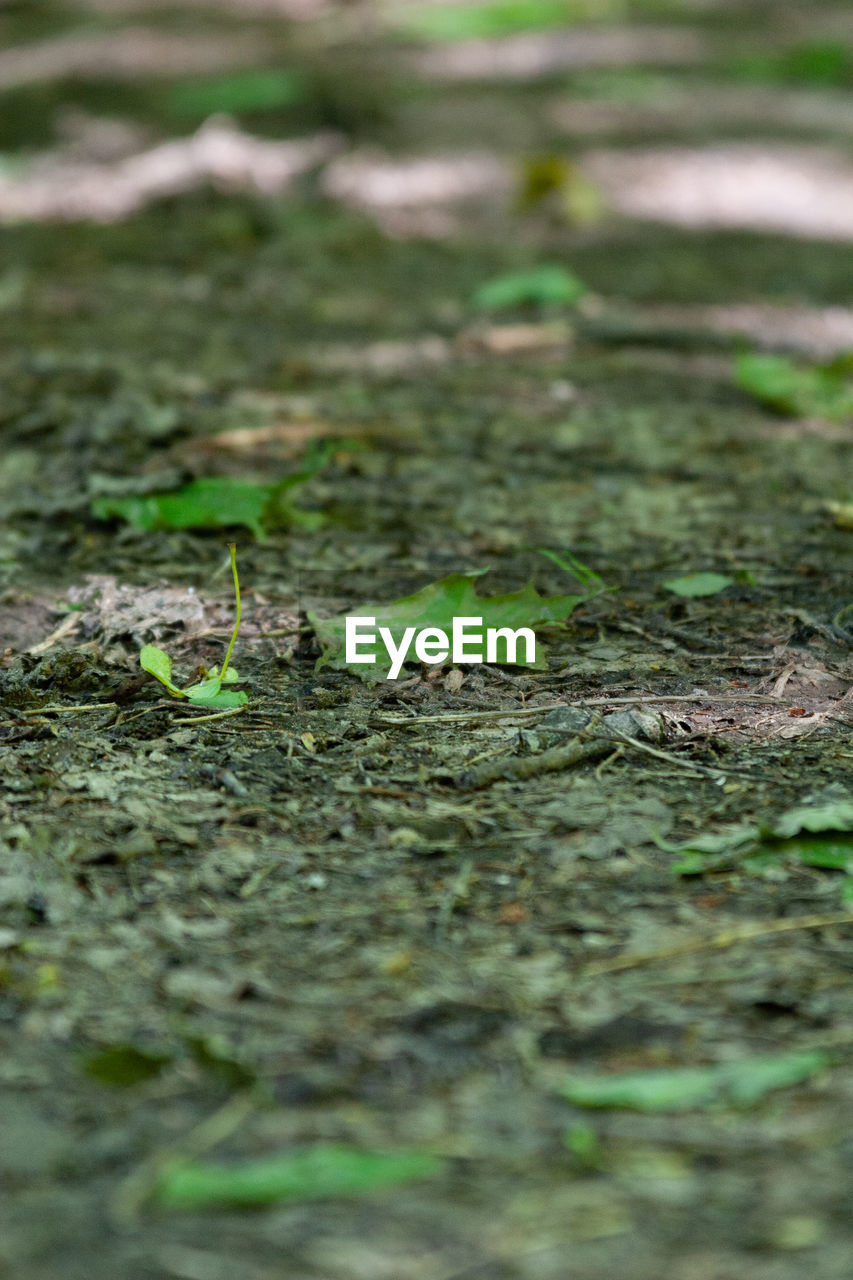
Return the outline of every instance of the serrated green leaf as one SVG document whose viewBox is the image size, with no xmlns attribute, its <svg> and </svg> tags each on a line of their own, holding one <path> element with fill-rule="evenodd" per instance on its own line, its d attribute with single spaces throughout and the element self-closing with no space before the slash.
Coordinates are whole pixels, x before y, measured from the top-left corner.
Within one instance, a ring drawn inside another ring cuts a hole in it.
<svg viewBox="0 0 853 1280">
<path fill-rule="evenodd" d="M 501 276 L 482 285 L 472 297 L 472 306 L 482 309 L 495 310 L 510 309 L 525 305 L 552 306 L 558 305 L 571 306 L 578 302 L 587 292 L 586 286 L 572 273 L 559 265 L 543 264 L 529 269 Z"/>
<path fill-rule="evenodd" d="M 733 579 L 724 575 L 712 572 L 699 572 L 666 581 L 663 585 L 665 589 L 681 597 L 705 597 L 718 594 L 733 584 Z"/>
<path fill-rule="evenodd" d="M 714 1066 L 624 1073 L 620 1075 L 594 1076 L 572 1075 L 564 1083 L 562 1092 L 568 1100 L 579 1106 L 629 1109 L 653 1112 L 677 1111 L 718 1104 L 751 1106 L 768 1092 L 800 1082 L 824 1070 L 829 1064 L 828 1055 L 818 1051 L 795 1052 L 753 1057 Z"/>
<path fill-rule="evenodd" d="M 141 667 L 164 685 L 175 696 L 184 696 L 183 692 L 171 680 L 172 660 L 170 656 L 157 646 L 147 644 L 141 649 L 139 657 Z"/>
<path fill-rule="evenodd" d="M 415 1152 L 383 1152 L 361 1151 L 331 1144 L 289 1151 L 277 1156 L 231 1164 L 192 1162 L 175 1163 L 162 1171 L 156 1191 L 156 1202 L 168 1209 L 197 1210 L 220 1206 L 247 1208 L 283 1201 L 301 1201 L 362 1195 L 435 1175 L 443 1169 L 443 1162 L 434 1156 Z"/>
<path fill-rule="evenodd" d="M 482 617 L 482 629 L 535 627 L 564 621 L 576 606 L 588 597 L 584 595 L 543 597 L 530 583 L 517 592 L 481 598 L 475 591 L 476 574 L 453 574 L 391 604 L 366 604 L 350 610 L 349 614 L 321 620 L 311 611 L 307 616 L 324 650 L 317 665 L 351 670 L 372 684 L 387 677 L 391 665 L 386 650 L 380 638 L 375 644 L 360 643 L 359 652 L 375 654 L 376 661 L 347 663 L 345 653 L 345 624 L 347 616 L 369 616 L 375 618 L 374 630 L 378 636 L 380 626 L 388 629 L 397 645 L 401 643 L 407 628 L 414 628 L 416 632 L 428 628 L 437 628 L 451 634 L 454 617 Z M 516 655 L 517 665 L 541 668 L 545 665 L 545 649 L 537 639 L 535 661 L 531 664 L 519 660 L 523 655 L 523 645 Z"/>
</svg>

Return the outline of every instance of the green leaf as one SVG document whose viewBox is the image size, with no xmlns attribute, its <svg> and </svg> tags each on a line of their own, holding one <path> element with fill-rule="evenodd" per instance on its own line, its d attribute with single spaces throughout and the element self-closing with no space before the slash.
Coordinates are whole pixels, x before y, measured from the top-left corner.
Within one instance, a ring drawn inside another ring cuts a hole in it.
<svg viewBox="0 0 853 1280">
<path fill-rule="evenodd" d="M 795 835 L 802 831 L 818 832 L 833 831 L 853 831 L 853 801 L 837 800 L 818 805 L 810 805 L 798 806 L 784 812 L 774 823 L 772 829 L 775 835 L 783 838 Z"/>
<path fill-rule="evenodd" d="M 207 679 L 195 685 L 188 687 L 184 692 L 193 705 L 206 707 L 229 708 L 245 705 L 248 701 L 248 695 L 241 691 L 221 691 L 222 680 L 217 677 Z M 226 683 L 228 680 L 228 673 L 226 673 Z"/>
<path fill-rule="evenodd" d="M 302 78 L 288 70 L 258 69 L 183 81 L 172 86 L 167 97 L 167 108 L 174 117 L 200 120 L 219 112 L 232 114 L 285 108 L 301 100 L 305 96 Z"/>
<path fill-rule="evenodd" d="M 163 1170 L 155 1193 L 158 1203 L 168 1209 L 198 1210 L 219 1206 L 249 1208 L 284 1201 L 300 1201 L 361 1195 L 435 1175 L 443 1169 L 443 1162 L 436 1157 L 415 1152 L 371 1152 L 333 1145 L 318 1145 L 311 1148 L 288 1151 L 277 1156 L 231 1164 L 192 1162 L 175 1163 Z"/>
<path fill-rule="evenodd" d="M 214 666 L 207 671 L 207 679 L 217 679 L 222 683 L 233 683 L 238 682 L 241 678 L 234 667 L 229 665 L 224 675 L 220 676 L 218 667 Z"/>
<path fill-rule="evenodd" d="M 171 1054 L 142 1050 L 132 1045 L 114 1044 L 83 1056 L 80 1060 L 81 1069 L 88 1075 L 103 1083 L 118 1087 L 130 1087 L 158 1075 L 172 1060 Z"/>
<path fill-rule="evenodd" d="M 853 83 L 853 55 L 847 42 L 809 41 L 793 45 L 777 52 L 755 50 L 739 53 L 731 62 L 728 69 L 741 78 L 761 83 L 806 84 L 824 87 L 850 87 Z"/>
<path fill-rule="evenodd" d="M 481 617 L 483 631 L 489 628 L 530 628 L 564 621 L 578 604 L 587 599 L 589 595 L 540 596 L 532 584 L 510 594 L 481 597 L 475 591 L 476 574 L 453 574 L 391 604 L 366 604 L 350 610 L 348 614 L 320 620 L 312 611 L 307 616 L 324 650 L 317 665 L 351 670 L 370 683 L 375 683 L 387 677 L 391 664 L 384 645 L 378 635 L 380 626 L 389 629 L 395 645 L 400 646 L 407 629 L 437 628 L 451 635 L 454 617 Z M 345 662 L 345 624 L 347 616 L 375 617 L 372 629 L 378 637 L 375 643 L 359 642 L 359 653 L 375 654 L 376 662 Z M 516 666 L 545 667 L 545 650 L 537 639 L 534 663 L 519 661 L 525 654 L 523 643 L 516 654 Z M 502 641 L 497 662 L 509 656 Z"/>
<path fill-rule="evenodd" d="M 848 362 L 843 359 L 820 365 L 806 365 L 794 362 L 782 356 L 753 353 L 743 353 L 737 357 L 735 365 L 735 381 L 738 386 L 775 412 L 788 416 L 816 417 L 839 422 L 853 416 L 853 390 Z"/>
<path fill-rule="evenodd" d="M 652 1112 L 677 1111 L 720 1104 L 749 1107 L 770 1091 L 797 1083 L 823 1071 L 829 1064 L 829 1056 L 819 1051 L 796 1051 L 749 1058 L 716 1066 L 633 1072 L 619 1075 L 595 1076 L 572 1075 L 564 1083 L 562 1092 L 569 1101 L 579 1106 L 628 1109 Z"/>
<path fill-rule="evenodd" d="M 694 875 L 737 868 L 750 872 L 759 873 L 773 867 L 781 868 L 795 864 L 819 867 L 829 870 L 853 871 L 853 802 L 841 799 L 817 805 L 796 806 L 784 812 L 767 826 L 749 823 L 730 825 L 717 832 L 700 835 L 678 847 L 679 860 L 671 868 L 677 875 Z M 816 834 L 841 832 L 837 839 L 819 839 Z"/>
<path fill-rule="evenodd" d="M 246 705 L 249 700 L 248 695 L 241 691 L 223 691 L 208 699 L 193 698 L 193 705 L 212 707 L 219 709 L 232 709 Z"/>
<path fill-rule="evenodd" d="M 267 536 L 261 521 L 270 499 L 270 487 L 235 480 L 225 477 L 196 479 L 180 490 L 142 496 L 97 498 L 92 504 L 93 514 L 100 519 L 119 517 L 141 530 L 246 526 L 260 542 Z"/>
<path fill-rule="evenodd" d="M 733 579 L 721 574 L 710 572 L 699 572 L 666 581 L 663 585 L 665 589 L 681 597 L 706 597 L 720 593 L 733 584 Z"/>
<path fill-rule="evenodd" d="M 96 518 L 106 520 L 117 517 L 142 530 L 178 528 L 198 528 L 205 529 L 241 526 L 249 528 L 259 542 L 265 541 L 269 527 L 297 525 L 310 529 L 316 529 L 324 518 L 320 512 L 302 511 L 293 504 L 293 491 L 313 476 L 325 463 L 335 446 L 325 441 L 325 447 L 304 464 L 302 470 L 273 485 L 261 485 L 229 477 L 197 478 L 181 489 L 156 494 L 95 498 L 90 509 Z"/>
<path fill-rule="evenodd" d="M 543 306 L 573 306 L 587 293 L 586 286 L 572 273 L 559 265 L 543 264 L 527 270 L 501 276 L 482 285 L 472 297 L 472 305 L 480 309 L 497 310 L 511 309 L 526 305 Z"/>
<path fill-rule="evenodd" d="M 812 866 L 830 870 L 853 871 L 853 835 L 832 840 L 813 837 L 792 838 L 784 843 L 780 849 L 789 860 L 793 859 L 806 866 Z"/>
<path fill-rule="evenodd" d="M 474 3 L 467 3 L 445 4 L 416 4 L 404 9 L 399 20 L 410 33 L 423 39 L 445 42 L 479 38 L 499 37 L 531 30 L 553 28 L 568 25 L 578 16 L 577 5 L 570 0 L 487 0 Z"/>
<path fill-rule="evenodd" d="M 209 677 L 200 682 L 184 689 L 185 695 L 192 701 L 203 702 L 219 694 L 222 682 L 218 677 Z"/>
<path fill-rule="evenodd" d="M 184 693 L 171 680 L 172 660 L 168 654 L 156 646 L 148 644 L 141 649 L 139 657 L 141 667 L 159 681 L 176 697 L 184 697 Z"/>
</svg>

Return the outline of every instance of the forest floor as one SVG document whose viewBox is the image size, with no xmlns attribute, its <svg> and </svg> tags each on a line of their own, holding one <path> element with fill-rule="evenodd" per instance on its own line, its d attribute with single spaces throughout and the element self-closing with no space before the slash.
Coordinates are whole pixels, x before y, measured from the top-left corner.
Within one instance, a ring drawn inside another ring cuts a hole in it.
<svg viewBox="0 0 853 1280">
<path fill-rule="evenodd" d="M 659 4 L 596 7 L 580 33 L 447 44 L 405 41 L 356 4 L 290 24 L 257 8 L 134 9 L 135 69 L 119 56 L 129 25 L 120 5 L 10 7 L 0 12 L 0 149 L 2 395 L 0 477 L 0 1275 L 15 1280 L 564 1280 L 848 1280 L 851 1273 L 853 862 L 850 531 L 827 504 L 849 502 L 850 415 L 776 414 L 737 387 L 734 356 L 743 344 L 815 361 L 853 348 L 853 256 L 830 197 L 846 191 L 853 31 L 846 8 Z M 563 625 L 544 629 L 545 667 L 413 667 L 379 684 L 324 666 L 307 615 L 359 614 L 455 573 L 483 573 L 478 592 L 583 593 L 545 551 L 574 556 L 609 588 L 582 601 Z M 198 184 L 158 199 L 127 194 L 128 157 L 193 132 L 235 65 L 293 68 L 293 102 L 233 73 L 241 137 L 314 140 L 302 177 L 277 195 Z M 435 1157 L 427 1177 L 364 1193 L 241 1204 L 170 1205 L 163 1178 L 180 1160 L 238 1167 L 320 1144 Z M 157 492 L 209 474 L 271 484 L 298 467 L 314 441 L 329 441 L 329 459 L 294 500 L 319 526 L 148 530 L 94 516 L 98 498 Z M 244 617 L 233 655 L 250 702 L 228 717 L 169 698 L 138 667 L 143 644 L 162 644 L 182 674 L 221 660 L 234 622 L 227 540 L 237 541 Z M 543 262 L 572 270 L 590 291 L 577 305 L 482 311 L 471 302 L 484 283 Z M 651 146 L 673 147 L 668 182 L 683 163 L 717 213 L 693 214 L 639 205 Z M 701 571 L 730 580 L 717 594 L 680 597 L 663 584 Z M 763 147 L 776 166 L 751 206 L 738 205 L 758 162 Z M 797 172 L 829 195 L 797 221 Z M 713 164 L 727 154 L 748 175 L 729 192 Z M 536 65 L 511 79 L 519 49 Z"/>
</svg>

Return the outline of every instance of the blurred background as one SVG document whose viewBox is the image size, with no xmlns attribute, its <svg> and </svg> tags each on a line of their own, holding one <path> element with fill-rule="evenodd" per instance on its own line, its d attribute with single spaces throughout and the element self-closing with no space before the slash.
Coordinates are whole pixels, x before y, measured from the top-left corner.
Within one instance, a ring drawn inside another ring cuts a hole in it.
<svg viewBox="0 0 853 1280">
<path fill-rule="evenodd" d="M 848 5 L 725 0 L 235 0 L 70 0 L 66 3 L 7 0 L 0 7 L 0 217 L 5 222 L 84 218 L 107 222 L 201 185 L 279 195 L 307 174 L 323 197 L 362 210 L 388 235 L 447 236 L 489 221 L 509 207 L 517 214 L 540 213 L 574 228 L 592 227 L 610 213 L 686 226 L 743 227 L 846 240 L 853 232 L 853 172 L 847 160 L 853 124 L 853 14 Z"/>
</svg>

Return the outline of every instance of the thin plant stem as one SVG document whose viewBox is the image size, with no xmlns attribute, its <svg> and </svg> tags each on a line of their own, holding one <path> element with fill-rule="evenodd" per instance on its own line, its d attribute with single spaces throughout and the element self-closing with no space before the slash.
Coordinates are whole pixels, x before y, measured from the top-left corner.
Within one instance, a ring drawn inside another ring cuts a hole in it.
<svg viewBox="0 0 853 1280">
<path fill-rule="evenodd" d="M 236 545 L 232 542 L 229 547 L 236 601 L 236 621 L 223 664 L 219 673 L 219 680 L 223 680 L 228 666 L 235 641 L 239 630 L 241 618 L 241 604 L 239 582 L 236 564 Z"/>
</svg>

